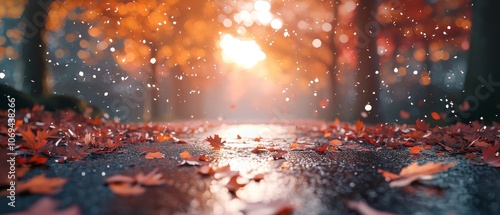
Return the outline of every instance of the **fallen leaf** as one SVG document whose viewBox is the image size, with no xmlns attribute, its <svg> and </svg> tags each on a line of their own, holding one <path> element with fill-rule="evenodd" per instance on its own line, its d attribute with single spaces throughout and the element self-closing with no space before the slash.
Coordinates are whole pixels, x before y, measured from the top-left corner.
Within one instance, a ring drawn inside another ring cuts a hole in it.
<svg viewBox="0 0 500 215">
<path fill-rule="evenodd" d="M 326 145 L 322 145 L 316 148 L 316 152 L 320 153 L 324 153 L 326 150 L 328 146 L 329 145 L 324 144 Z"/>
<path fill-rule="evenodd" d="M 77 215 L 81 214 L 81 211 L 79 207 L 75 205 L 72 205 L 63 209 L 59 210 L 57 210 L 59 207 L 59 201 L 56 201 L 48 197 L 43 197 L 34 203 L 24 211 L 10 213 L 10 215 L 28 215 L 32 214 L 43 215 Z"/>
<path fill-rule="evenodd" d="M 233 175 L 225 186 L 230 192 L 235 192 L 246 185 L 246 183 L 242 183 L 238 182 L 239 176 L 240 175 Z"/>
<path fill-rule="evenodd" d="M 284 155 L 288 152 L 285 150 L 276 150 L 276 153 L 272 154 L 273 159 L 276 160 L 280 159 L 284 159 Z"/>
<path fill-rule="evenodd" d="M 258 145 L 253 149 L 250 151 L 253 153 L 259 153 L 267 151 L 266 147 L 262 145 Z"/>
<path fill-rule="evenodd" d="M 346 200 L 345 203 L 348 208 L 357 212 L 361 215 L 396 215 L 393 213 L 380 211 L 376 209 L 373 208 L 364 202 L 360 201 Z"/>
<path fill-rule="evenodd" d="M 497 142 L 494 146 L 489 145 L 485 148 L 482 149 L 483 157 L 484 162 L 491 166 L 496 167 L 500 167 L 500 157 L 497 153 L 499 148 L 500 148 L 500 143 Z"/>
<path fill-rule="evenodd" d="M 338 146 L 342 145 L 342 141 L 341 141 L 337 139 L 334 139 L 330 141 L 329 144 L 333 146 Z"/>
<path fill-rule="evenodd" d="M 62 190 L 62 186 L 67 182 L 67 180 L 62 178 L 46 178 L 44 174 L 42 174 L 34 177 L 25 182 L 18 182 L 17 187 L 18 193 L 27 192 L 34 194 L 46 194 L 50 195 L 58 193 Z"/>
<path fill-rule="evenodd" d="M 158 169 L 155 169 L 147 174 L 144 174 L 142 171 L 135 176 L 127 176 L 119 174 L 110 177 L 106 179 L 106 183 L 112 191 L 118 195 L 123 196 L 128 196 L 139 195 L 145 192 L 145 186 L 155 186 L 162 185 L 166 183 L 166 181 L 162 179 L 162 174 L 157 173 Z"/>
<path fill-rule="evenodd" d="M 277 215 L 292 214 L 293 212 L 297 207 L 297 205 L 292 203 L 288 200 L 282 199 L 278 200 L 275 200 L 267 202 L 246 203 L 245 207 L 240 210 L 246 215 Z"/>
<path fill-rule="evenodd" d="M 355 127 L 357 131 L 362 131 L 364 127 L 364 123 L 362 121 L 358 120 L 357 120 L 355 124 Z"/>
<path fill-rule="evenodd" d="M 209 136 L 209 137 L 206 138 L 206 142 L 207 140 L 213 148 L 215 150 L 220 150 L 221 146 L 224 146 L 225 141 L 222 141 L 221 137 L 220 137 L 216 134 L 215 133 L 214 137 Z"/>
<path fill-rule="evenodd" d="M 399 174 L 391 173 L 391 172 L 380 169 L 377 171 L 385 177 L 386 181 L 390 182 L 390 187 L 402 187 L 410 184 L 414 181 L 419 180 L 429 180 L 433 178 L 433 175 L 443 171 L 445 171 L 452 167 L 456 164 L 455 162 L 449 163 L 440 162 L 434 163 L 436 162 L 430 162 L 423 165 L 419 165 L 416 161 L 408 166 L 402 169 Z"/>
<path fill-rule="evenodd" d="M 132 185 L 134 184 L 126 183 L 114 183 L 108 185 L 111 190 L 112 191 L 116 194 L 122 196 L 131 196 L 140 195 L 144 193 L 146 191 L 145 188 L 138 184 Z"/>
<path fill-rule="evenodd" d="M 419 153 L 425 149 L 421 146 L 413 146 L 415 147 L 411 147 L 409 151 L 411 155 L 412 154 L 414 155 Z"/>
<path fill-rule="evenodd" d="M 27 130 L 19 130 L 19 134 L 20 132 L 25 143 L 21 144 L 26 148 L 31 149 L 37 151 L 47 144 L 47 138 L 58 132 L 57 130 L 45 130 L 47 131 L 37 130 L 36 133 L 36 137 L 35 135 L 32 131 L 32 130 L 28 128 Z"/>
<path fill-rule="evenodd" d="M 157 173 L 158 169 L 154 169 L 154 170 L 147 174 L 145 174 L 141 172 L 138 174 L 137 174 L 135 178 L 138 184 L 140 184 L 144 186 L 156 186 L 165 184 L 165 180 L 161 179 L 162 178 L 162 174 L 161 173 Z"/>
<path fill-rule="evenodd" d="M 156 159 L 165 158 L 165 155 L 163 153 L 159 152 L 149 152 L 151 153 L 147 153 L 145 156 L 146 159 Z"/>
<path fill-rule="evenodd" d="M 259 142 L 264 138 L 260 137 L 255 137 L 253 140 L 253 141 L 258 142 Z"/>
<path fill-rule="evenodd" d="M 237 139 L 241 139 L 243 138 L 239 135 L 237 135 Z"/>
<path fill-rule="evenodd" d="M 179 154 L 179 155 L 181 159 L 186 160 L 191 158 L 191 154 L 187 151 L 184 151 Z"/>
</svg>

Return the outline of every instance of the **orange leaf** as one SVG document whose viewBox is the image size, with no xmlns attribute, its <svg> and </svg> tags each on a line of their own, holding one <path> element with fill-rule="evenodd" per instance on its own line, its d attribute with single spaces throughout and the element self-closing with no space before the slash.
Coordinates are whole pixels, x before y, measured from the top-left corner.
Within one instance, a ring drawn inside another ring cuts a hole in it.
<svg viewBox="0 0 500 215">
<path fill-rule="evenodd" d="M 411 147 L 409 151 L 411 154 L 415 154 L 414 155 L 419 153 L 425 149 L 421 146 L 413 146 L 415 147 Z"/>
<path fill-rule="evenodd" d="M 498 150 L 500 147 L 500 143 L 497 142 L 496 144 L 492 146 L 490 145 L 485 148 L 482 149 L 483 157 L 484 162 L 491 166 L 496 167 L 500 167 L 500 156 L 497 155 Z"/>
<path fill-rule="evenodd" d="M 23 192 L 28 192 L 34 194 L 48 194 L 50 195 L 58 193 L 61 191 L 62 187 L 67 181 L 66 179 L 60 178 L 46 178 L 44 174 L 42 174 L 34 177 L 25 182 L 18 182 L 17 186 L 18 192 L 22 193 Z"/>
<path fill-rule="evenodd" d="M 209 137 L 206 138 L 206 142 L 207 140 L 213 148 L 215 150 L 220 150 L 221 146 L 224 146 L 225 141 L 222 141 L 221 137 L 220 137 L 216 134 L 215 133 L 214 137 L 209 136 Z"/>
<path fill-rule="evenodd" d="M 111 190 L 112 191 L 116 194 L 122 196 L 133 196 L 142 194 L 145 192 L 145 188 L 144 188 L 138 184 L 134 185 L 127 183 L 114 183 L 108 185 Z"/>
<path fill-rule="evenodd" d="M 179 155 L 181 159 L 186 160 L 190 158 L 191 158 L 191 154 L 187 151 L 184 151 L 179 154 Z"/>
<path fill-rule="evenodd" d="M 328 143 L 333 146 L 338 146 L 342 145 L 342 141 L 338 140 L 339 139 L 336 139 L 332 140 Z"/>
<path fill-rule="evenodd" d="M 457 163 L 453 162 L 452 163 L 436 162 L 438 163 L 430 162 L 423 165 L 419 165 L 416 161 L 408 166 L 402 169 L 398 176 L 397 174 L 386 171 L 379 169 L 378 171 L 385 177 L 386 181 L 390 181 L 390 187 L 402 187 L 410 184 L 414 181 L 419 180 L 428 180 L 433 178 L 433 175 L 443 171 L 445 171 L 452 167 Z"/>
<path fill-rule="evenodd" d="M 355 124 L 355 127 L 357 131 L 362 131 L 364 127 L 364 123 L 362 121 L 358 120 L 357 120 Z"/>
<path fill-rule="evenodd" d="M 163 153 L 159 152 L 149 152 L 151 153 L 147 153 L 145 156 L 146 159 L 156 159 L 165 158 L 165 155 Z"/>
<path fill-rule="evenodd" d="M 432 112 L 431 115 L 431 117 L 435 120 L 440 120 L 441 119 L 440 115 L 436 112 Z"/>
</svg>

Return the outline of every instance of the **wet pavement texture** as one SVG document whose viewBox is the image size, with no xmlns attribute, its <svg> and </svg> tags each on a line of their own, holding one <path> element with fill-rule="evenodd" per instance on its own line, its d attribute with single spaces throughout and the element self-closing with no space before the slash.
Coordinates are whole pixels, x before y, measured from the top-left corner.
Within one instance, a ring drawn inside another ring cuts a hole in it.
<svg viewBox="0 0 500 215">
<path fill-rule="evenodd" d="M 288 150 L 283 159 L 275 160 L 270 155 L 274 152 L 251 153 L 252 149 L 259 145 L 270 147 L 290 149 L 289 145 L 297 140 L 313 142 L 319 141 L 298 133 L 290 132 L 294 126 L 262 124 L 242 124 L 238 125 L 222 125 L 195 136 L 184 137 L 188 144 L 162 143 L 128 144 L 123 148 L 127 153 L 93 155 L 83 160 L 59 164 L 50 160 L 47 166 L 32 169 L 25 178 L 29 178 L 44 173 L 49 177 L 65 178 L 69 180 L 60 193 L 51 197 L 61 202 L 61 209 L 74 204 L 80 207 L 82 214 L 244 214 L 240 211 L 247 203 L 279 201 L 286 200 L 297 206 L 292 214 L 357 214 L 345 206 L 344 201 L 348 199 L 364 201 L 378 210 L 401 214 L 500 214 L 500 168 L 474 165 L 469 160 L 459 156 L 438 156 L 430 151 L 421 153 L 417 156 L 411 155 L 407 149 L 390 150 L 386 149 L 378 150 L 368 144 L 369 151 L 348 150 L 319 153 L 313 150 L 294 151 Z M 212 177 L 199 174 L 197 166 L 178 166 L 181 161 L 178 154 L 186 150 L 193 154 L 206 154 L 212 164 L 230 164 L 232 170 L 243 172 L 254 171 L 266 171 L 264 179 L 258 182 L 252 181 L 234 193 L 229 192 L 224 186 L 224 181 L 216 180 Z M 430 161 L 457 162 L 456 166 L 442 173 L 437 174 L 434 180 L 419 182 L 403 188 L 391 188 L 382 176 L 377 170 L 382 169 L 397 173 L 404 167 L 413 162 L 425 163 Z M 112 193 L 105 183 L 106 178 L 117 174 L 134 175 L 140 172 L 148 172 L 157 168 L 168 183 L 160 186 L 148 188 L 144 194 L 131 197 L 122 197 Z M 7 207 L 8 199 L 1 198 L 1 214 L 24 210 L 42 197 L 41 195 L 18 195 L 16 198 L 17 208 Z M 140 148 L 145 146 L 155 148 L 165 154 L 165 159 L 146 160 Z M 228 143 L 219 151 L 214 151 L 204 139 L 215 134 L 220 136 Z M 254 137 L 263 137 L 258 143 Z M 239 134 L 241 139 L 236 138 Z"/>
</svg>

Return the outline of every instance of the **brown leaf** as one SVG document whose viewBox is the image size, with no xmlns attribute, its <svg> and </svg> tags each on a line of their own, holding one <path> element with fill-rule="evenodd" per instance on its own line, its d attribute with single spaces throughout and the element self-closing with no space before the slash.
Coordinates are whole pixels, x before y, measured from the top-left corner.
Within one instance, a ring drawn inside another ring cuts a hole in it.
<svg viewBox="0 0 500 215">
<path fill-rule="evenodd" d="M 17 186 L 18 192 L 22 193 L 23 192 L 28 192 L 34 194 L 46 194 L 50 195 L 58 193 L 62 190 L 62 186 L 67 182 L 67 180 L 62 178 L 46 178 L 44 174 L 42 174 L 34 177 L 25 182 L 18 182 Z"/>
<path fill-rule="evenodd" d="M 28 208 L 24 211 L 17 212 L 13 213 L 10 214 L 13 215 L 28 215 L 32 214 L 43 215 L 77 215 L 81 214 L 81 211 L 79 207 L 75 205 L 72 205 L 61 210 L 57 210 L 59 207 L 59 202 L 52 199 L 48 197 L 43 197 L 34 203 Z"/>
<path fill-rule="evenodd" d="M 419 180 L 427 180 L 432 179 L 434 174 L 447 170 L 455 165 L 455 162 L 450 163 L 438 162 L 437 163 L 431 162 L 423 165 L 419 165 L 416 161 L 408 166 L 402 169 L 399 175 L 386 171 L 379 169 L 378 171 L 385 177 L 386 181 L 390 182 L 390 187 L 402 187 L 410 184 L 414 181 Z"/>
<path fill-rule="evenodd" d="M 215 150 L 220 150 L 221 146 L 224 146 L 225 141 L 222 141 L 221 137 L 220 137 L 216 134 L 215 133 L 214 137 L 209 136 L 209 137 L 206 138 L 206 142 L 207 140 L 213 148 Z"/>
<path fill-rule="evenodd" d="M 357 212 L 361 215 L 394 215 L 394 213 L 380 211 L 376 209 L 373 208 L 364 202 L 360 201 L 346 200 L 345 203 L 348 208 Z"/>
<path fill-rule="evenodd" d="M 259 153 L 267 151 L 266 147 L 262 145 L 258 145 L 253 149 L 250 151 L 253 153 Z"/>
<path fill-rule="evenodd" d="M 235 175 L 231 177 L 229 181 L 225 186 L 230 192 L 235 192 L 239 189 L 245 186 L 246 184 L 247 183 L 242 183 L 238 182 L 239 176 L 240 175 Z"/>
<path fill-rule="evenodd" d="M 489 145 L 485 148 L 482 149 L 483 157 L 484 162 L 491 166 L 496 167 L 500 167 L 500 157 L 497 153 L 499 148 L 500 148 L 500 143 L 497 142 L 494 146 Z"/>
<path fill-rule="evenodd" d="M 285 150 L 276 150 L 276 153 L 272 154 L 273 159 L 276 160 L 280 159 L 284 159 L 284 155 L 288 152 Z"/>
<path fill-rule="evenodd" d="M 163 153 L 159 152 L 149 152 L 151 153 L 147 153 L 145 156 L 146 159 L 156 159 L 165 158 L 165 155 Z"/>
</svg>

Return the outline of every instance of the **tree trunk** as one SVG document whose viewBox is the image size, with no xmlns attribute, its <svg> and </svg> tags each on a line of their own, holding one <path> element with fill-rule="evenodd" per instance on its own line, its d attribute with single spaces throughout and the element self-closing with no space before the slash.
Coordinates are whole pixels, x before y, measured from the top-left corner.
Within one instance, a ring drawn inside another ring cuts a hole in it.
<svg viewBox="0 0 500 215">
<path fill-rule="evenodd" d="M 162 115 L 160 111 L 158 98 L 159 94 L 158 90 L 159 86 L 156 61 L 155 63 L 150 63 L 150 70 L 149 79 L 146 84 L 147 94 L 145 101 L 144 107 L 143 120 L 146 121 L 157 121 L 161 119 Z M 154 46 L 150 48 L 150 59 L 157 59 L 157 50 Z"/>
<path fill-rule="evenodd" d="M 497 26 L 500 21 L 500 15 L 498 11 L 500 8 L 500 1 L 496 0 L 474 0 L 471 40 L 471 44 L 469 52 L 469 59 L 468 66 L 461 102 L 463 108 L 456 108 L 458 119 L 464 122 L 468 122 L 482 119 L 485 123 L 500 122 L 500 62 L 497 56 L 500 49 L 500 30 Z"/>
<path fill-rule="evenodd" d="M 332 26 L 330 42 L 330 49 L 332 53 L 332 62 L 330 66 L 329 72 L 330 82 L 330 88 L 332 92 L 330 100 L 328 103 L 327 110 L 330 113 L 326 116 L 329 118 L 338 118 L 340 114 L 341 110 L 341 106 L 342 96 L 339 95 L 340 87 L 337 80 L 338 78 L 339 65 L 338 64 L 338 59 L 340 55 L 340 51 L 336 44 L 335 39 L 336 32 L 338 25 L 338 12 L 339 0 L 335 0 L 333 3 L 333 19 L 331 24 Z"/>
<path fill-rule="evenodd" d="M 27 5 L 22 15 L 21 20 L 24 25 L 24 34 L 21 43 L 22 43 L 21 58 L 22 66 L 20 78 L 21 88 L 25 92 L 37 97 L 51 92 L 50 79 L 48 68 L 46 64 L 45 48 L 46 48 L 45 42 L 43 38 L 49 7 L 53 0 L 29 0 Z"/>
<path fill-rule="evenodd" d="M 358 62 L 358 69 L 355 73 L 355 78 L 357 82 L 355 85 L 356 92 L 355 97 L 355 104 L 353 108 L 353 113 L 356 118 L 368 123 L 376 123 L 380 121 L 379 116 L 379 104 L 378 100 L 379 92 L 379 75 L 375 73 L 379 67 L 379 63 L 376 44 L 377 37 L 381 27 L 375 19 L 376 10 L 377 2 L 369 0 L 371 1 L 359 1 L 359 5 L 357 6 L 356 27 L 357 38 Z"/>
</svg>

